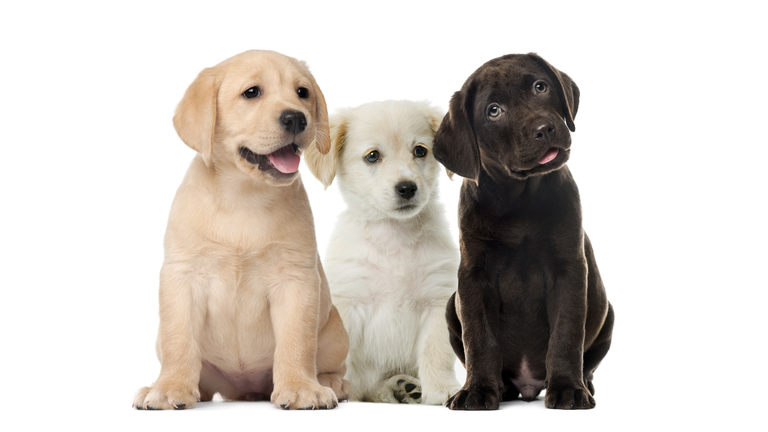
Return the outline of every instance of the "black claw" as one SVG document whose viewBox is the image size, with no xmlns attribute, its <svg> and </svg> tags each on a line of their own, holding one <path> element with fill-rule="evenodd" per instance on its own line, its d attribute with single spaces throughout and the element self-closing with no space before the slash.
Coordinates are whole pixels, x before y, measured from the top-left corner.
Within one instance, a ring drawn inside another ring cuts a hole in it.
<svg viewBox="0 0 768 432">
<path fill-rule="evenodd" d="M 585 400 L 583 403 L 584 408 L 585 407 L 586 407 L 587 404 Z"/>
<path fill-rule="evenodd" d="M 173 409 L 177 410 L 181 410 L 185 408 L 186 404 L 180 404 L 178 405 Z"/>
<path fill-rule="evenodd" d="M 416 385 L 408 383 L 405 387 L 406 392 L 410 393 L 412 391 L 416 388 Z"/>
<path fill-rule="evenodd" d="M 570 409 L 573 409 L 574 405 L 572 401 L 570 404 Z"/>
<path fill-rule="evenodd" d="M 280 408 L 286 410 L 284 409 L 288 409 L 288 405 L 286 404 L 282 404 L 281 403 Z"/>
</svg>

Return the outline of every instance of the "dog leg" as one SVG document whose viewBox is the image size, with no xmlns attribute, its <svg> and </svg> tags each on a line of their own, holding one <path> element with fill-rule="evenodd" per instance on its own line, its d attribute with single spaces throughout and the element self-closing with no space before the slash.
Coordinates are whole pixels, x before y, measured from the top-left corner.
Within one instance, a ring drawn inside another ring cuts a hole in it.
<svg viewBox="0 0 768 432">
<path fill-rule="evenodd" d="M 177 271 L 164 265 L 161 272 L 160 291 L 160 326 L 157 343 L 158 353 L 161 364 L 161 371 L 158 378 L 152 386 L 141 389 L 135 398 L 133 406 L 138 409 L 191 409 L 201 397 L 198 386 L 202 365 L 201 355 L 194 335 L 198 334 L 205 312 L 194 308 L 204 304 L 200 301 L 193 301 L 191 293 L 197 291 L 189 287 L 196 282 L 192 278 L 184 277 L 190 273 L 183 270 Z"/>
<path fill-rule="evenodd" d="M 546 408 L 569 409 L 589 409 L 595 407 L 595 402 L 585 383 L 583 373 L 585 327 L 587 311 L 587 283 L 586 258 L 582 267 L 573 265 L 568 274 L 559 275 L 554 285 L 547 290 L 547 312 L 551 330 L 546 362 L 547 375 L 545 383 L 546 390 L 545 403 Z"/>
<path fill-rule="evenodd" d="M 275 406 L 285 409 L 329 409 L 338 406 L 338 399 L 331 388 L 320 385 L 317 380 L 316 363 L 321 282 L 318 270 L 314 267 L 310 269 L 293 269 L 281 271 L 287 281 L 271 289 L 269 294 L 270 310 L 276 343 L 273 373 L 274 389 L 270 400 Z M 303 283 L 310 286 L 299 286 Z"/>
<path fill-rule="evenodd" d="M 595 391 L 593 383 L 593 373 L 607 353 L 610 347 L 612 338 L 612 332 L 614 321 L 614 312 L 612 306 L 609 302 L 607 315 L 600 332 L 590 348 L 584 354 L 584 361 L 583 368 L 584 380 L 591 395 L 595 396 Z"/>
<path fill-rule="evenodd" d="M 446 306 L 445 317 L 448 325 L 449 335 L 449 340 L 455 354 L 459 359 L 461 363 L 466 369 L 464 345 L 462 339 L 462 330 L 461 323 L 458 317 L 456 307 L 455 292 L 450 298 Z"/>
<path fill-rule="evenodd" d="M 321 385 L 331 388 L 339 401 L 348 400 L 350 395 L 350 384 L 344 377 L 346 370 L 346 365 L 345 361 L 349 347 L 349 339 L 340 316 L 335 306 L 332 305 L 328 320 L 325 326 L 321 331 L 318 340 L 317 366 L 318 370 L 318 381 Z"/>
<path fill-rule="evenodd" d="M 443 307 L 432 307 L 427 313 L 424 329 L 420 335 L 418 343 L 419 354 L 418 358 L 419 376 L 422 385 L 423 403 L 431 405 L 444 405 L 449 398 L 462 388 L 456 379 L 454 370 L 455 356 L 450 345 L 448 331 L 445 320 Z"/>
<path fill-rule="evenodd" d="M 482 271 L 466 272 L 460 267 L 459 274 L 459 286 L 455 298 L 457 314 L 462 328 L 462 342 L 465 349 L 464 363 L 467 371 L 467 378 L 463 388 L 447 401 L 446 406 L 453 410 L 479 410 L 498 409 L 501 398 L 501 390 L 503 386 L 501 381 L 502 361 L 500 349 L 495 337 L 493 329 L 498 320 L 498 308 L 486 308 L 484 303 L 498 304 L 498 298 L 486 298 L 494 295 L 497 291 L 489 288 Z M 462 256 L 462 268 L 465 263 Z M 487 285 L 481 288 L 476 285 Z M 467 286 L 470 282 L 475 286 Z"/>
<path fill-rule="evenodd" d="M 395 403 L 416 404 L 422 402 L 422 390 L 420 381 L 416 378 L 409 375 L 402 374 L 396 375 L 388 379 L 381 380 L 377 389 L 370 395 L 368 400 L 372 402 Z"/>
</svg>

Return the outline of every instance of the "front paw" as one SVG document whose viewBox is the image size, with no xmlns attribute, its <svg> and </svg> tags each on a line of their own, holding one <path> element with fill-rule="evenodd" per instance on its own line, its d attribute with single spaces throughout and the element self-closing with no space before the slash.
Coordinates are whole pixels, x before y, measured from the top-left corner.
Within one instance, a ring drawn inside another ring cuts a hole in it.
<svg viewBox="0 0 768 432">
<path fill-rule="evenodd" d="M 445 406 L 452 410 L 494 410 L 498 409 L 501 395 L 498 387 L 478 386 L 473 386 L 461 390 L 448 400 Z"/>
<path fill-rule="evenodd" d="M 277 407 L 282 409 L 301 410 L 330 409 L 334 408 L 338 406 L 338 400 L 334 392 L 331 388 L 322 386 L 317 383 L 307 383 L 303 385 L 287 386 L 275 387 L 271 397 L 271 402 Z"/>
<path fill-rule="evenodd" d="M 582 385 L 570 383 L 561 383 L 551 384 L 547 385 L 545 400 L 545 407 L 555 409 L 590 409 L 595 407 L 595 401 L 587 388 Z"/>
<path fill-rule="evenodd" d="M 340 375 L 336 374 L 320 374 L 317 378 L 320 385 L 327 387 L 332 389 L 336 396 L 338 401 L 343 401 L 348 400 L 351 392 L 349 382 Z"/>
<path fill-rule="evenodd" d="M 428 405 L 441 405 L 445 406 L 450 397 L 460 391 L 461 387 L 458 386 L 454 388 L 446 388 L 424 389 L 423 404 Z"/>
<path fill-rule="evenodd" d="M 196 402 L 200 400 L 200 394 L 198 388 L 192 389 L 175 388 L 175 386 L 155 383 L 152 387 L 143 387 L 138 393 L 135 398 L 132 406 L 140 410 L 152 410 L 189 409 L 195 407 Z"/>
</svg>

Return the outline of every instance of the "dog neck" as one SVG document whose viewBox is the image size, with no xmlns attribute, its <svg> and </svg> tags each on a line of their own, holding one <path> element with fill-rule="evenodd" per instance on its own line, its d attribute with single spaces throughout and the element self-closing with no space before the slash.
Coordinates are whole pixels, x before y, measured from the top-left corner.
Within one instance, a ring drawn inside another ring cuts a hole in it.
<svg viewBox="0 0 768 432">
<path fill-rule="evenodd" d="M 213 203 L 221 210 L 227 212 L 250 207 L 268 208 L 277 201 L 295 192 L 302 187 L 301 179 L 297 178 L 292 184 L 285 186 L 273 186 L 255 180 L 239 171 L 234 165 L 224 166 L 225 162 L 219 161 L 208 166 L 203 163 L 202 158 L 198 156 L 193 163 L 193 168 L 201 173 L 197 178 L 201 179 L 202 185 L 213 199 Z"/>
<path fill-rule="evenodd" d="M 374 244 L 382 246 L 395 241 L 413 244 L 422 240 L 425 236 L 440 230 L 447 231 L 447 224 L 443 215 L 443 206 L 438 200 L 434 191 L 428 201 L 419 213 L 409 218 L 401 219 L 384 216 L 380 212 L 367 208 L 359 208 L 348 204 L 348 208 L 345 212 L 349 221 L 359 226 L 361 234 Z"/>
<path fill-rule="evenodd" d="M 529 214 L 556 211 L 557 205 L 565 200 L 579 202 L 578 191 L 566 165 L 557 170 L 543 175 L 530 177 L 524 180 L 520 180 L 507 177 L 501 179 L 493 178 L 482 170 L 477 181 L 465 180 L 462 190 L 462 195 L 473 200 L 476 206 L 481 207 L 486 211 L 499 217 L 503 217 L 517 214 Z"/>
</svg>

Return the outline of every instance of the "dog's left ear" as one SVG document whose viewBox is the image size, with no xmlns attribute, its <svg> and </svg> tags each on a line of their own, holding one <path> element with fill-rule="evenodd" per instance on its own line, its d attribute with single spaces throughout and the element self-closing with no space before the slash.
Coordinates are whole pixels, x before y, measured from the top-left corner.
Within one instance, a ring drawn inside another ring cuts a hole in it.
<svg viewBox="0 0 768 432">
<path fill-rule="evenodd" d="M 341 109 L 335 114 L 331 120 L 330 131 L 330 146 L 333 150 L 324 154 L 320 154 L 318 146 L 311 146 L 306 149 L 304 156 L 307 166 L 316 178 L 321 181 L 326 189 L 331 185 L 336 174 L 337 166 L 346 143 L 348 116 L 349 109 Z"/>
<path fill-rule="evenodd" d="M 439 128 L 446 113 L 441 109 L 435 106 L 431 105 L 428 101 L 423 101 L 423 110 L 432 131 L 433 139 Z M 453 179 L 453 172 L 446 168 L 445 169 L 446 173 L 451 180 Z M 433 143 L 434 146 L 434 140 Z"/>
<path fill-rule="evenodd" d="M 566 74 L 561 72 L 535 53 L 527 54 L 546 71 L 550 78 L 555 84 L 558 95 L 563 103 L 563 112 L 566 123 L 571 132 L 575 132 L 575 127 L 574 120 L 578 109 L 580 93 L 578 88 L 574 81 Z"/>
<path fill-rule="evenodd" d="M 173 123 L 177 133 L 184 143 L 201 154 L 203 160 L 207 167 L 211 165 L 217 111 L 217 101 L 219 88 L 221 83 L 215 67 L 204 69 L 186 91 L 184 96 L 178 105 L 173 119 Z"/>
<path fill-rule="evenodd" d="M 316 101 L 315 111 L 314 115 L 316 128 L 315 133 L 315 145 L 318 151 L 324 155 L 328 153 L 331 147 L 331 143 L 329 127 L 329 118 L 326 101 L 322 92 L 315 79 L 309 70 L 308 66 L 304 61 L 299 62 L 304 66 L 306 76 L 311 82 L 313 88 Z"/>
</svg>

